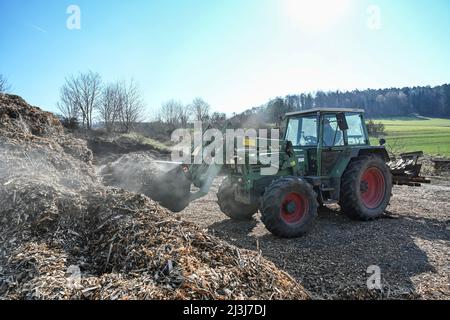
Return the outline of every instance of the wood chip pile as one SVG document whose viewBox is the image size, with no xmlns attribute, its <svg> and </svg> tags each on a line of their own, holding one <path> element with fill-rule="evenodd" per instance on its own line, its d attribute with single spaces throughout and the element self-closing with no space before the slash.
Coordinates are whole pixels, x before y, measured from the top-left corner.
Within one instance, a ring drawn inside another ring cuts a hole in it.
<svg viewBox="0 0 450 320">
<path fill-rule="evenodd" d="M 288 275 L 254 252 L 240 250 L 186 222 L 175 218 L 149 198 L 119 189 L 105 187 L 99 180 L 91 164 L 92 154 L 84 142 L 65 133 L 58 120 L 51 114 L 30 106 L 21 97 L 0 94 L 0 299 L 254 299 L 308 299 L 308 293 Z"/>
</svg>

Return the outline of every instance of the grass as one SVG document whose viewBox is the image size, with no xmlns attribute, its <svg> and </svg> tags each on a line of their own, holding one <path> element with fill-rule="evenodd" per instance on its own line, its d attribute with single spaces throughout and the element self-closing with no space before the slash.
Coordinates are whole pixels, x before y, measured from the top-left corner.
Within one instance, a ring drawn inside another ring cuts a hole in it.
<svg viewBox="0 0 450 320">
<path fill-rule="evenodd" d="M 450 119 L 411 117 L 401 117 L 403 118 L 380 119 L 374 121 L 381 122 L 385 125 L 387 145 L 395 153 L 401 152 L 422 151 L 426 154 L 433 155 L 450 156 Z M 378 142 L 378 139 L 375 138 L 370 140 L 375 146 Z"/>
</svg>

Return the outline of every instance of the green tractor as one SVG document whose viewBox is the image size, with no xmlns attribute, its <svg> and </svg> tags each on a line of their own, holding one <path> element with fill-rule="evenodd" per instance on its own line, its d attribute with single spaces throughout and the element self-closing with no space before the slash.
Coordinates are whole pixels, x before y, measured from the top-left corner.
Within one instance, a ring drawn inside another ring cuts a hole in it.
<svg viewBox="0 0 450 320">
<path fill-rule="evenodd" d="M 223 166 L 207 165 L 183 165 L 176 171 L 177 183 L 170 186 L 170 197 L 161 203 L 174 211 L 181 211 L 193 200 L 205 195 L 211 186 L 213 179 L 224 169 L 227 175 L 218 191 L 218 203 L 222 212 L 232 219 L 239 220 L 249 220 L 260 210 L 262 221 L 270 232 L 279 237 L 288 238 L 300 237 L 311 229 L 319 207 L 328 204 L 339 204 L 343 213 L 352 219 L 365 221 L 376 219 L 383 214 L 390 201 L 393 183 L 409 184 L 414 179 L 414 185 L 418 185 L 418 181 L 427 182 L 416 173 L 412 176 L 408 176 L 407 172 L 397 172 L 394 178 L 388 165 L 390 158 L 381 140 L 379 146 L 370 146 L 367 128 L 365 123 L 363 110 L 351 109 L 335 109 L 327 108 L 310 110 L 286 114 L 281 129 L 282 138 L 280 142 L 279 163 L 276 175 L 261 175 L 261 169 L 267 166 L 260 163 L 254 164 L 227 164 Z M 191 193 L 191 183 L 200 189 L 196 193 Z"/>
</svg>

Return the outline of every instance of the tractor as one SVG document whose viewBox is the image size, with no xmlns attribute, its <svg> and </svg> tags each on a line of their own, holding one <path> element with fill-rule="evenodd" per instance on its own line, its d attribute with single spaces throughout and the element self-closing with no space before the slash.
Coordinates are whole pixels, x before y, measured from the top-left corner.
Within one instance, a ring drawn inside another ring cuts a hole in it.
<svg viewBox="0 0 450 320">
<path fill-rule="evenodd" d="M 164 177 L 164 181 L 172 181 L 171 185 L 163 187 L 161 183 L 156 200 L 173 211 L 181 211 L 192 201 L 206 194 L 212 185 L 212 180 L 221 172 L 225 172 L 227 177 L 223 181 L 217 193 L 218 203 L 222 212 L 233 220 L 249 220 L 260 210 L 262 223 L 270 232 L 279 237 L 292 238 L 303 236 L 311 229 L 319 207 L 330 204 L 339 204 L 343 213 L 351 219 L 366 221 L 376 219 L 383 215 L 390 201 L 393 184 L 419 185 L 430 181 L 419 177 L 420 166 L 405 159 L 403 168 L 397 161 L 395 175 L 392 174 L 390 166 L 392 162 L 384 145 L 385 141 L 381 138 L 379 146 L 371 146 L 364 117 L 364 111 L 357 109 L 327 108 L 325 109 L 314 109 L 286 114 L 280 126 L 281 136 L 278 152 L 279 158 L 276 175 L 261 175 L 261 169 L 268 165 L 246 163 L 242 164 L 208 165 L 183 164 L 170 172 L 171 177 Z M 258 143 L 246 137 L 246 145 Z M 195 193 L 191 191 L 191 184 L 199 188 Z M 409 166 L 416 170 L 407 170 Z"/>
</svg>

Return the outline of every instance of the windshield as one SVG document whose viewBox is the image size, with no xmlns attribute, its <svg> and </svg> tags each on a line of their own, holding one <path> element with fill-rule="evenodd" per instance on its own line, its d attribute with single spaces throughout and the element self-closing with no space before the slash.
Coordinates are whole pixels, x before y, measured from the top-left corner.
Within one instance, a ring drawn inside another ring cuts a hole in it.
<svg viewBox="0 0 450 320">
<path fill-rule="evenodd" d="M 317 125 L 317 116 L 312 116 L 303 117 L 295 118 L 289 118 L 288 122 L 285 139 L 292 142 L 293 146 L 316 146 L 318 142 Z"/>
</svg>

